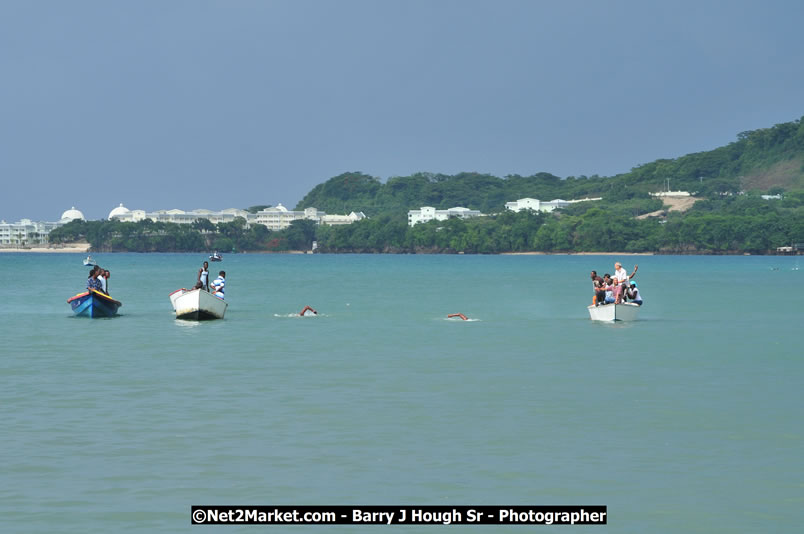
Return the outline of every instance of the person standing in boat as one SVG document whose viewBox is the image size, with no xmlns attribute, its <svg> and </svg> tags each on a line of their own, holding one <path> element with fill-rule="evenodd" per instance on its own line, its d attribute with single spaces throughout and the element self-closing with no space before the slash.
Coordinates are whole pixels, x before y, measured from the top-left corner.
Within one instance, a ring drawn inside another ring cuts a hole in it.
<svg viewBox="0 0 804 534">
<path fill-rule="evenodd" d="M 108 270 L 104 270 L 104 280 L 105 278 L 104 286 L 104 290 L 108 296 L 109 294 L 109 285 L 110 271 Z"/>
<path fill-rule="evenodd" d="M 626 270 L 622 266 L 621 262 L 615 262 L 615 271 L 614 278 L 618 280 L 622 285 L 623 283 L 627 284 L 631 278 L 635 277 L 639 265 L 635 264 L 633 272 L 629 276 Z"/>
<path fill-rule="evenodd" d="M 615 270 L 614 279 L 618 281 L 621 287 L 622 291 L 622 297 L 626 297 L 626 290 L 629 286 L 630 279 L 634 277 L 638 269 L 638 265 L 636 263 L 633 271 L 629 277 L 626 270 L 622 266 L 621 262 L 615 262 Z"/>
<path fill-rule="evenodd" d="M 203 268 L 199 268 L 197 281 L 201 284 L 201 288 L 206 289 L 204 290 L 209 291 L 209 273 L 208 268 L 209 266 L 207 261 L 204 261 L 202 267 Z"/>
<path fill-rule="evenodd" d="M 220 271 L 218 277 L 211 283 L 213 295 L 222 299 L 224 299 L 225 278 L 226 274 L 225 271 Z"/>
</svg>

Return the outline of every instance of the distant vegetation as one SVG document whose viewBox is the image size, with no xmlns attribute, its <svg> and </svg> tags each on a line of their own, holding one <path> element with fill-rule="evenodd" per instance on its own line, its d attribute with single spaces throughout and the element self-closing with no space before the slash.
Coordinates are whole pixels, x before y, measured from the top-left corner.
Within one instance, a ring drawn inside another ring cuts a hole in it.
<svg viewBox="0 0 804 534">
<path fill-rule="evenodd" d="M 246 219 L 238 217 L 233 222 L 214 224 L 204 219 L 192 224 L 183 224 L 154 222 L 148 219 L 137 222 L 122 222 L 114 220 L 89 221 L 75 220 L 50 232 L 51 243 L 71 242 L 86 239 L 94 251 L 152 252 L 194 252 L 218 250 L 222 252 L 237 251 L 280 251 L 309 249 L 317 228 L 313 221 L 294 221 L 288 229 L 274 233 L 263 225 L 256 224 L 246 229 Z"/>
<path fill-rule="evenodd" d="M 316 234 L 321 251 L 338 252 L 445 252 L 488 253 L 533 251 L 556 252 L 599 252 L 610 251 L 676 253 L 765 253 L 804 239 L 804 192 L 797 192 L 780 201 L 767 201 L 753 195 L 724 197 L 699 202 L 687 213 L 670 212 L 666 219 L 650 218 L 638 220 L 632 214 L 650 210 L 658 200 L 637 197 L 613 203 L 598 202 L 580 203 L 550 214 L 522 212 L 503 212 L 494 216 L 422 223 L 409 228 L 405 217 L 384 215 L 361 221 L 348 226 L 318 228 Z"/>
<path fill-rule="evenodd" d="M 484 213 L 497 213 L 503 211 L 505 202 L 527 197 L 549 200 L 604 196 L 613 201 L 663 190 L 668 179 L 672 189 L 696 192 L 700 197 L 744 191 L 787 191 L 804 190 L 804 121 L 798 120 L 769 128 L 743 132 L 730 144 L 710 151 L 691 154 L 674 159 L 662 159 L 636 167 L 627 173 L 608 178 L 595 175 L 561 178 L 545 172 L 529 176 L 511 175 L 503 178 L 477 173 L 462 173 L 455 175 L 419 173 L 410 176 L 389 178 L 385 184 L 377 178 L 358 172 L 344 173 L 314 187 L 299 203 L 296 208 L 314 207 L 332 213 L 362 211 L 369 216 L 399 213 L 426 205 L 442 209 L 458 206 L 479 210 Z"/>
<path fill-rule="evenodd" d="M 151 222 L 74 221 L 50 233 L 52 243 L 86 239 L 95 250 L 122 251 L 260 251 L 309 250 L 314 239 L 323 252 L 419 252 L 464 253 L 606 251 L 677 253 L 766 253 L 780 246 L 804 242 L 804 119 L 739 134 L 736 141 L 715 150 L 647 163 L 615 177 L 583 176 L 562 179 L 549 173 L 501 178 L 475 172 L 450 175 L 424 173 L 392 178 L 385 182 L 361 172 L 343 173 L 313 188 L 295 208 L 315 207 L 330 213 L 364 212 L 369 218 L 345 226 L 317 226 L 311 221 L 296 221 L 287 229 L 276 233 L 259 224 L 247 229 L 245 219 L 214 225 L 207 220 L 188 225 Z M 434 221 L 408 228 L 406 211 L 428 205 L 441 209 L 459 206 L 476 209 L 490 216 L 466 220 Z M 669 212 L 664 218 L 635 218 L 662 209 L 662 202 L 647 193 L 662 190 L 669 179 L 673 190 L 687 190 L 703 198 L 685 213 Z M 601 201 L 579 203 L 550 214 L 506 212 L 505 203 L 525 196 L 543 200 L 602 197 Z M 782 194 L 782 200 L 763 200 L 759 193 Z M 260 205 L 247 208 L 252 214 L 268 206 Z"/>
</svg>

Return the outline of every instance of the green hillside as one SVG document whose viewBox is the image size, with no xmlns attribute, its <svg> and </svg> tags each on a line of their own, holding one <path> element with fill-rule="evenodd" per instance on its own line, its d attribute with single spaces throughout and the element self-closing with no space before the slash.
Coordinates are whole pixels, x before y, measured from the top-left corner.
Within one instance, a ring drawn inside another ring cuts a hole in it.
<svg viewBox="0 0 804 534">
<path fill-rule="evenodd" d="M 311 220 L 295 220 L 288 229 L 274 232 L 259 224 L 247 225 L 245 218 L 215 225 L 203 220 L 190 225 L 152 222 L 74 221 L 50 233 L 51 243 L 87 239 L 95 251 L 142 251 L 255 250 L 262 251 L 309 250 L 315 240 L 321 252 L 421 253 L 582 252 L 607 252 L 612 251 L 687 254 L 777 253 L 777 248 L 804 242 L 804 121 L 800 120 L 740 134 L 734 142 L 714 150 L 646 164 L 614 177 L 570 177 L 563 179 L 548 173 L 501 178 L 477 173 L 461 173 L 454 176 L 424 173 L 389 179 L 386 183 L 360 172 L 345 173 L 316 186 L 296 208 L 315 207 L 334 214 L 362 211 L 369 217 L 347 226 L 317 225 Z M 442 209 L 459 206 L 480 210 L 489 216 L 408 225 L 406 211 L 428 205 Z M 602 197 L 601 201 L 577 203 L 551 213 L 512 212 L 504 209 L 504 202 L 528 196 L 544 200 Z M 660 191 L 669 179 L 672 189 L 694 192 L 699 199 L 685 198 L 684 211 L 672 210 L 647 192 Z M 784 193 L 776 198 L 763 199 L 759 193 Z M 265 206 L 251 206 L 252 213 Z"/>
<path fill-rule="evenodd" d="M 480 210 L 485 213 L 502 212 L 505 202 L 527 197 L 549 200 L 557 198 L 569 199 L 597 196 L 616 198 L 644 196 L 649 192 L 663 190 L 668 179 L 672 189 L 695 192 L 700 196 L 751 190 L 765 191 L 776 190 L 791 191 L 804 190 L 804 120 L 800 119 L 768 128 L 739 133 L 735 142 L 709 151 L 690 154 L 674 159 L 662 159 L 635 167 L 629 172 L 611 177 L 587 176 L 561 178 L 545 172 L 529 176 L 512 175 L 502 178 L 480 173 L 462 173 L 454 175 L 419 173 L 410 176 L 389 178 L 385 184 L 376 178 L 360 172 L 348 172 L 332 178 L 312 189 L 298 204 L 296 208 L 315 207 L 330 213 L 347 213 L 361 210 L 369 216 L 397 213 L 427 205 L 442 209 L 459 206 Z"/>
</svg>

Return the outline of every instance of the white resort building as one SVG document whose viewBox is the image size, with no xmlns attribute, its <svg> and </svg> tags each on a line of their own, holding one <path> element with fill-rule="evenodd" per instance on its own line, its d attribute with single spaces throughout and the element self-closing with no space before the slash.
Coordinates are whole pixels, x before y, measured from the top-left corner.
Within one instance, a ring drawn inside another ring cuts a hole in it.
<svg viewBox="0 0 804 534">
<path fill-rule="evenodd" d="M 367 218 L 362 212 L 353 212 L 348 215 L 329 215 L 314 208 L 308 208 L 302 211 L 290 211 L 280 204 L 253 214 L 245 210 L 233 208 L 217 211 L 202 209 L 187 211 L 176 209 L 147 212 L 143 210 L 130 210 L 121 203 L 109 212 L 108 220 L 114 219 L 123 222 L 137 222 L 147 219 L 157 222 L 188 224 L 204 219 L 208 220 L 213 224 L 231 222 L 240 217 L 246 220 L 247 226 L 254 224 L 263 224 L 272 230 L 281 230 L 289 227 L 292 221 L 306 219 L 313 220 L 316 224 L 335 225 L 349 224 Z M 23 219 L 15 223 L 0 222 L 0 248 L 15 248 L 36 245 L 47 245 L 49 241 L 49 233 L 54 229 L 76 219 L 86 220 L 82 212 L 73 207 L 63 213 L 59 221 L 53 222 L 36 222 L 29 219 Z"/>
<path fill-rule="evenodd" d="M 551 212 L 556 209 L 562 208 L 568 206 L 571 202 L 560 199 L 555 199 L 551 201 L 542 201 L 532 198 L 523 198 L 512 202 L 508 202 L 504 205 L 506 209 L 516 212 L 527 210 L 546 212 Z"/>
<path fill-rule="evenodd" d="M 0 221 L 0 247 L 15 247 L 35 245 L 45 245 L 49 243 L 49 233 L 54 229 L 76 219 L 85 220 L 84 215 L 78 210 L 74 207 L 65 211 L 58 222 L 36 222 L 29 219 L 23 219 L 15 223 L 8 223 L 5 221 Z"/>
<path fill-rule="evenodd" d="M 365 214 L 362 212 L 353 212 L 348 215 L 323 215 L 320 220 L 320 224 L 329 225 L 347 225 L 366 218 Z"/>
<path fill-rule="evenodd" d="M 446 220 L 452 218 L 460 218 L 464 219 L 473 217 L 477 217 L 483 215 L 477 210 L 472 210 L 462 207 L 455 207 L 445 210 L 438 210 L 433 207 L 426 206 L 416 210 L 410 210 L 408 213 L 408 223 L 410 227 L 420 222 L 428 222 L 432 220 Z"/>
<path fill-rule="evenodd" d="M 280 203 L 276 206 L 264 209 L 254 214 L 244 210 L 233 208 L 217 211 L 213 211 L 205 209 L 197 209 L 190 211 L 184 211 L 179 209 L 163 210 L 152 212 L 146 212 L 142 210 L 129 210 L 121 204 L 110 212 L 108 218 L 126 222 L 136 222 L 147 219 L 157 222 L 165 222 L 183 224 L 191 224 L 204 218 L 214 224 L 234 221 L 238 216 L 246 220 L 247 226 L 254 224 L 261 224 L 274 231 L 288 228 L 294 220 L 312 220 L 319 224 L 349 224 L 366 217 L 362 212 L 354 213 L 347 215 L 329 215 L 314 208 L 307 208 L 302 211 L 290 211 Z"/>
<path fill-rule="evenodd" d="M 655 197 L 690 197 L 691 193 L 687 191 L 660 191 L 662 192 L 650 193 L 648 194 Z"/>
<path fill-rule="evenodd" d="M 348 215 L 328 215 L 324 212 L 312 207 L 304 209 L 303 211 L 293 211 L 289 210 L 280 203 L 277 206 L 264 209 L 256 214 L 256 223 L 264 225 L 271 230 L 280 230 L 289 227 L 291 223 L 296 220 L 311 220 L 316 222 L 316 224 L 333 225 L 339 225 L 350 224 L 367 217 L 361 212 L 352 212 Z"/>
<path fill-rule="evenodd" d="M 581 202 L 601 200 L 602 197 L 588 198 L 573 200 L 556 199 L 549 201 L 542 201 L 532 198 L 524 198 L 504 204 L 506 209 L 516 212 L 527 210 L 546 212 L 551 212 L 557 209 L 563 208 L 575 203 Z"/>
<path fill-rule="evenodd" d="M 222 222 L 231 222 L 238 217 L 243 217 L 249 223 L 255 222 L 255 215 L 243 210 L 232 208 L 216 212 L 204 209 L 197 209 L 188 212 L 180 209 L 160 210 L 153 212 L 146 212 L 142 210 L 129 210 L 122 203 L 109 213 L 108 219 L 114 219 L 124 222 L 138 222 L 147 219 L 157 222 L 162 222 L 184 224 L 191 224 L 201 219 L 206 219 L 215 224 Z"/>
<path fill-rule="evenodd" d="M 306 219 L 318 222 L 319 218 L 325 212 L 320 212 L 315 208 L 307 208 L 302 211 L 293 211 L 289 210 L 280 203 L 277 206 L 263 209 L 256 214 L 256 223 L 261 224 L 274 231 L 283 229 L 289 227 L 293 221 Z"/>
</svg>

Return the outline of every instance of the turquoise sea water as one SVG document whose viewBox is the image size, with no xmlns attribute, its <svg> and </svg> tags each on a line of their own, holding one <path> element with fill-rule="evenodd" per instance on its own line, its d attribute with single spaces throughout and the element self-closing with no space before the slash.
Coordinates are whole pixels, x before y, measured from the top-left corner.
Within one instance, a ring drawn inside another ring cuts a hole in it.
<svg viewBox="0 0 804 534">
<path fill-rule="evenodd" d="M 202 323 L 175 321 L 167 294 L 192 285 L 203 254 L 98 254 L 95 259 L 112 271 L 110 293 L 124 303 L 119 318 L 91 320 L 73 317 L 66 300 L 84 287 L 87 270 L 74 254 L 0 254 L 4 292 L 0 403 L 0 532 L 85 532 L 284 531 L 283 527 L 190 526 L 191 504 L 472 504 L 607 504 L 610 523 L 605 527 L 452 526 L 473 532 L 510 532 L 533 528 L 574 532 L 794 532 L 804 522 L 804 360 L 802 346 L 804 275 L 792 257 L 432 256 L 336 255 L 228 255 L 210 270 L 226 269 L 228 309 L 225 320 Z M 640 264 L 637 280 L 646 302 L 638 322 L 612 325 L 590 322 L 585 307 L 592 299 L 589 271 L 612 272 L 614 259 Z M 293 527 L 292 532 L 438 531 L 446 527 Z M 320 311 L 316 318 L 293 317 L 306 303 Z M 465 313 L 472 322 L 445 319 L 448 313 Z"/>
</svg>

